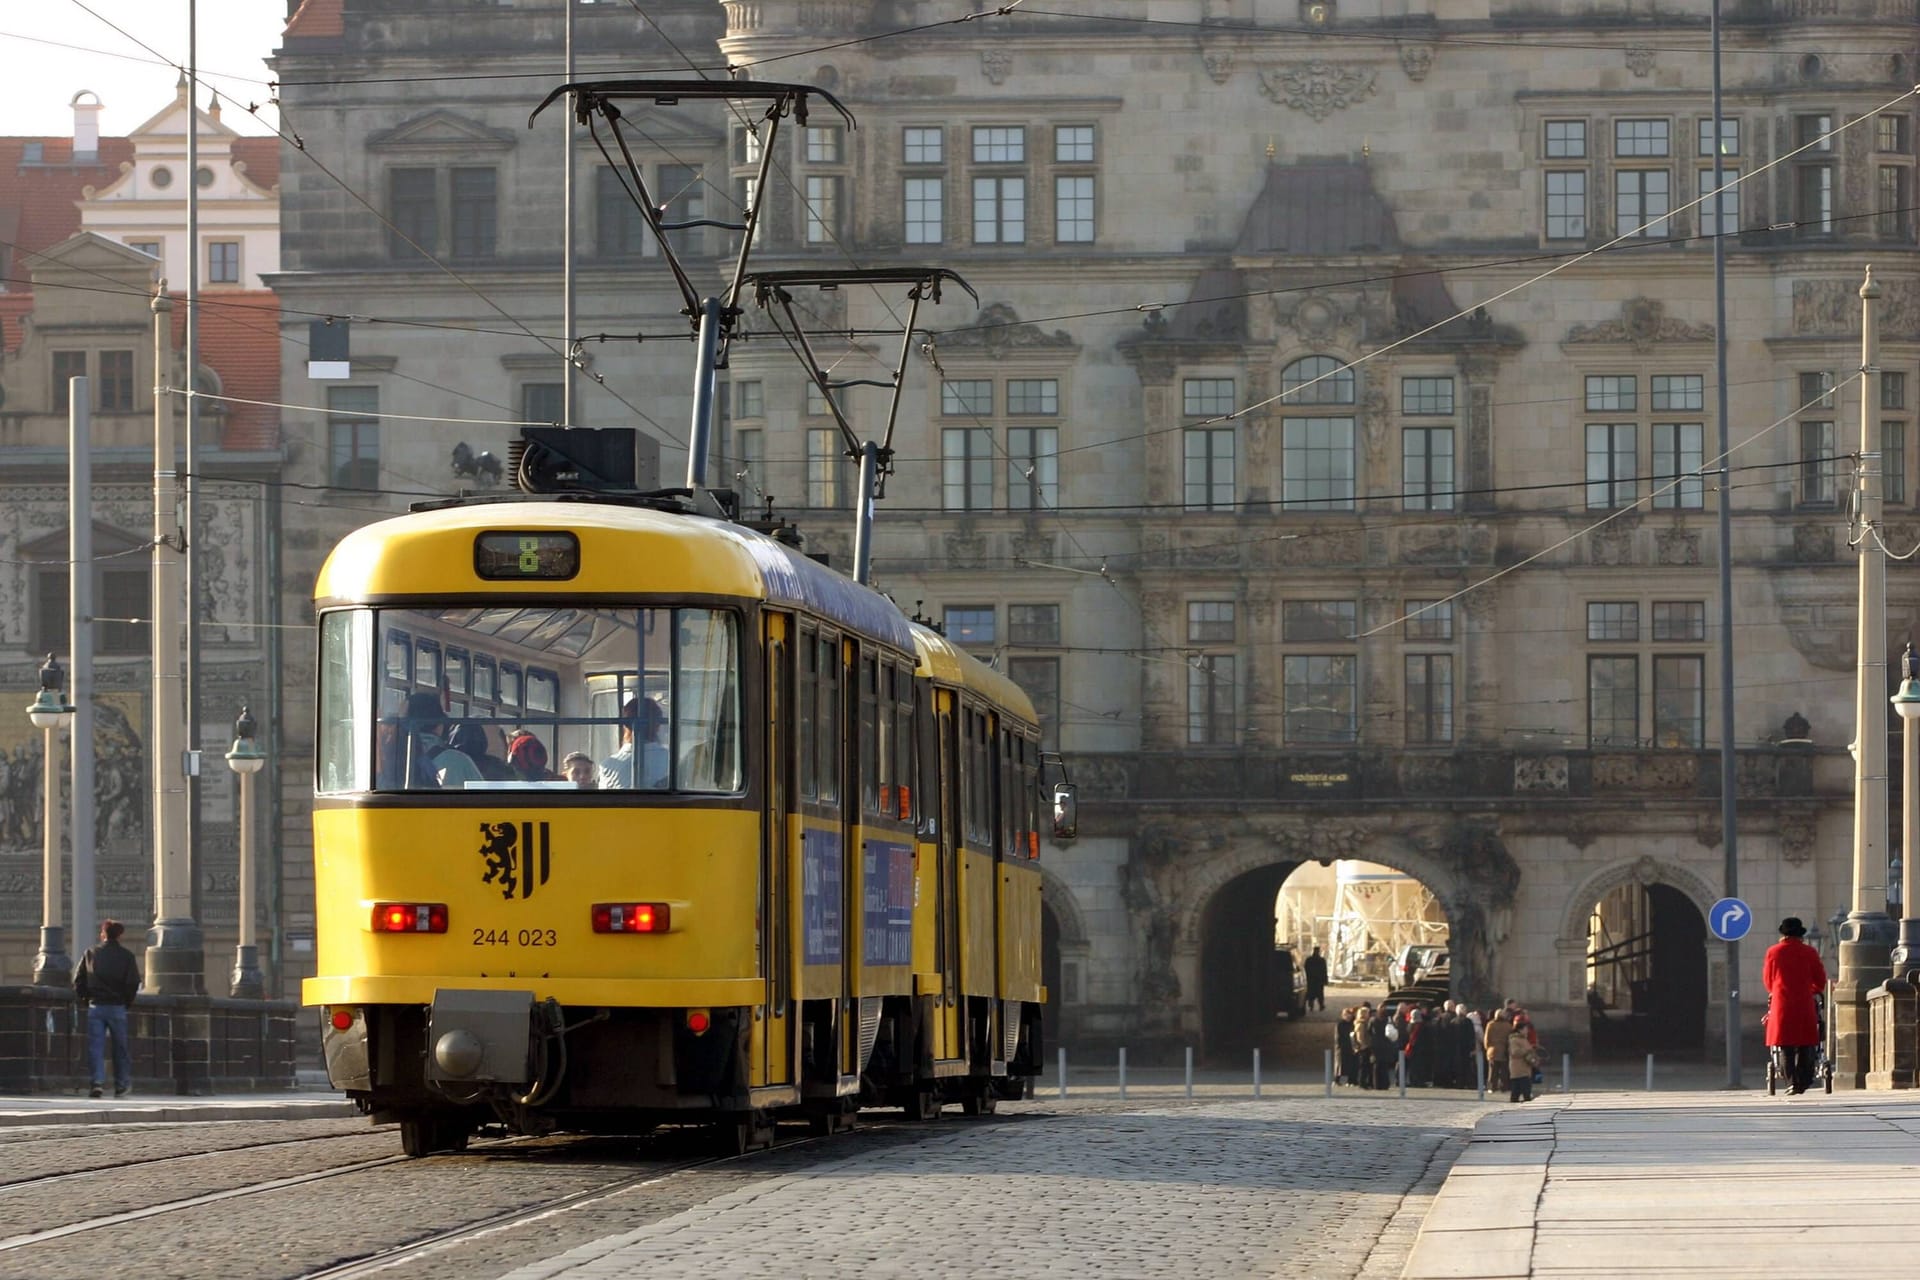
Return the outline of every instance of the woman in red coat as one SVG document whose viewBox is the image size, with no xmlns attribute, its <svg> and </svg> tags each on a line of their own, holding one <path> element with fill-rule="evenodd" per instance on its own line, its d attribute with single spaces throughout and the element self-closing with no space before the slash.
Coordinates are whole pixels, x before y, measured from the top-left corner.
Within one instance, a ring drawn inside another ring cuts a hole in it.
<svg viewBox="0 0 1920 1280">
<path fill-rule="evenodd" d="M 1802 940 L 1807 931 L 1799 917 L 1786 917 L 1778 928 L 1783 938 L 1766 952 L 1762 977 L 1769 994 L 1766 1043 L 1781 1048 L 1790 1080 L 1789 1094 L 1803 1094 L 1811 1083 L 1815 1047 L 1820 1039 L 1819 1018 L 1814 997 L 1826 989 L 1827 975 L 1818 952 Z"/>
</svg>

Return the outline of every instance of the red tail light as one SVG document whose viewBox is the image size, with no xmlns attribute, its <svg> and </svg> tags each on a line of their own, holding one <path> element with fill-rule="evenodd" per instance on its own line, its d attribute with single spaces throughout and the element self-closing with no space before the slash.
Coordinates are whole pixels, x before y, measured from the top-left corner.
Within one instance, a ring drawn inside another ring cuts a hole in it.
<svg viewBox="0 0 1920 1280">
<path fill-rule="evenodd" d="M 595 933 L 663 933 L 669 931 L 671 919 L 669 905 L 665 903 L 603 903 L 592 906 L 592 928 Z"/>
<path fill-rule="evenodd" d="M 371 911 L 371 931 L 385 933 L 406 933 L 413 932 L 443 934 L 448 930 L 448 910 L 446 904 L 376 903 Z"/>
<path fill-rule="evenodd" d="M 337 1031 L 344 1032 L 350 1030 L 354 1022 L 354 1014 L 351 1009 L 343 1008 L 334 1008 L 331 1013 L 331 1025 Z"/>
</svg>

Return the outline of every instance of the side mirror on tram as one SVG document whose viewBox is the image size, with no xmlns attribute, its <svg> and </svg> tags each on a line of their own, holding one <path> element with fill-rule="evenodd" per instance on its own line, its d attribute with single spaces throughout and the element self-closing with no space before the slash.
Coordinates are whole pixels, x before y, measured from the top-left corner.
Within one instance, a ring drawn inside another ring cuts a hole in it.
<svg viewBox="0 0 1920 1280">
<path fill-rule="evenodd" d="M 1052 794 L 1052 833 L 1056 842 L 1074 839 L 1077 833 L 1077 787 L 1071 782 L 1055 783 Z"/>
</svg>

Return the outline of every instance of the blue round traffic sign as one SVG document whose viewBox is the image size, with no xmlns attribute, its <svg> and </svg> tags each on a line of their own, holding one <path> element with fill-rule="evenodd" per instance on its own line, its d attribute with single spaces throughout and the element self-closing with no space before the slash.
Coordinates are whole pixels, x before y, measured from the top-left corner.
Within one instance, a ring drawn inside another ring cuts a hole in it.
<svg viewBox="0 0 1920 1280">
<path fill-rule="evenodd" d="M 1729 897 L 1717 900 L 1707 912 L 1707 921 L 1713 935 L 1723 941 L 1738 941 L 1750 931 L 1752 924 L 1752 911 L 1742 899 Z"/>
</svg>

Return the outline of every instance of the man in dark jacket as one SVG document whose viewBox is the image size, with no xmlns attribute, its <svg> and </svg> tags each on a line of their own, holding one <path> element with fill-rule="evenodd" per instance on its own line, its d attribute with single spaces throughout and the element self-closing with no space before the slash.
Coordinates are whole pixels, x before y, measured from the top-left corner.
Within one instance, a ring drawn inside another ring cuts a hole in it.
<svg viewBox="0 0 1920 1280">
<path fill-rule="evenodd" d="M 1307 1008 L 1325 1010 L 1324 994 L 1328 978 L 1328 968 L 1326 959 L 1321 953 L 1320 948 L 1316 946 L 1302 964 L 1306 984 L 1305 1001 Z"/>
<path fill-rule="evenodd" d="M 125 926 L 110 918 L 101 925 L 101 945 L 88 950 L 74 974 L 73 984 L 76 996 L 87 1008 L 88 1048 L 91 1098 L 103 1096 L 105 1038 L 110 1032 L 113 1038 L 115 1097 L 124 1097 L 130 1092 L 132 1077 L 127 1012 L 143 982 L 138 962 L 120 942 Z"/>
</svg>

